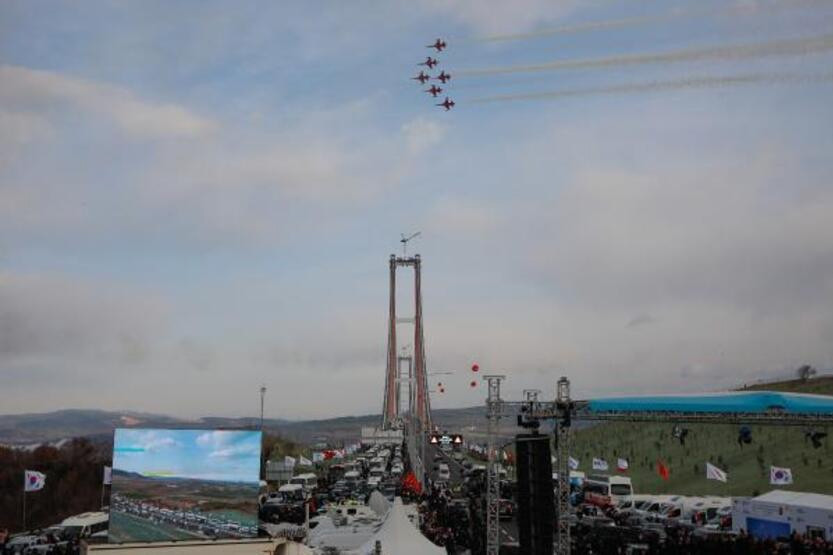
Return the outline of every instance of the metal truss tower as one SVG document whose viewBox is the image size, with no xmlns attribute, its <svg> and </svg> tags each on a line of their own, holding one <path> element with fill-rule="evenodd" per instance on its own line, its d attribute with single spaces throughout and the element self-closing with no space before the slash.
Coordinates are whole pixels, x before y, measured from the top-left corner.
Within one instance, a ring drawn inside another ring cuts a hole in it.
<svg viewBox="0 0 833 555">
<path fill-rule="evenodd" d="M 391 255 L 389 261 L 390 277 L 388 343 L 387 360 L 382 425 L 384 429 L 398 428 L 403 427 L 403 415 L 400 408 L 402 397 L 401 388 L 404 383 L 409 383 L 408 402 L 408 415 L 414 421 L 410 427 L 417 424 L 419 434 L 431 429 L 430 401 L 428 394 L 423 329 L 421 283 L 421 259 L 418 254 L 412 257 Z M 396 272 L 399 267 L 412 267 L 414 271 L 414 316 L 409 318 L 398 318 L 396 311 Z M 414 324 L 413 357 L 409 380 L 400 379 L 399 356 L 397 349 L 397 324 Z"/>
<path fill-rule="evenodd" d="M 503 410 L 502 401 L 500 397 L 500 385 L 505 376 L 501 375 L 487 375 L 482 378 L 487 381 L 488 389 L 488 395 L 486 403 L 486 409 L 488 422 L 487 467 L 486 536 L 486 555 L 498 555 L 500 546 L 499 502 L 500 498 L 500 480 L 496 439 Z"/>
</svg>

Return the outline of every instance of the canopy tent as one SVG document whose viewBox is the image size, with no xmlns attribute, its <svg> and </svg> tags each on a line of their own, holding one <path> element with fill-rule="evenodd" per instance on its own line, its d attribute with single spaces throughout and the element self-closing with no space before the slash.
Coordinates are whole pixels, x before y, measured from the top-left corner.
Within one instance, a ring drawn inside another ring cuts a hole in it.
<svg viewBox="0 0 833 555">
<path fill-rule="evenodd" d="M 387 498 L 385 498 L 383 494 L 377 490 L 374 490 L 371 494 L 367 505 L 380 517 L 384 517 L 389 510 L 391 505 Z"/>
<path fill-rule="evenodd" d="M 588 409 L 593 412 L 627 411 L 660 412 L 742 413 L 765 413 L 773 410 L 792 414 L 833 414 L 833 396 L 774 392 L 768 391 L 755 391 L 689 395 L 646 396 L 620 397 L 589 400 Z"/>
<path fill-rule="evenodd" d="M 417 524 L 410 522 L 400 497 L 396 497 L 393 505 L 383 525 L 357 552 L 362 555 L 370 555 L 374 553 L 377 540 L 381 543 L 381 554 L 386 555 L 446 555 L 446 549 L 435 545 L 419 532 Z"/>
</svg>

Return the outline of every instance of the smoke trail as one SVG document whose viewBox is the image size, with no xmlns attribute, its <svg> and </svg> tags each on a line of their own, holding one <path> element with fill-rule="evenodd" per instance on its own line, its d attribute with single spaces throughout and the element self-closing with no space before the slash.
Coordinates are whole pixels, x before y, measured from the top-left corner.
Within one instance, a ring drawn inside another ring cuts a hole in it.
<svg viewBox="0 0 833 555">
<path fill-rule="evenodd" d="M 678 10 L 659 15 L 637 16 L 633 17 L 558 26 L 553 28 L 524 33 L 492 35 L 474 39 L 479 42 L 503 42 L 544 37 L 622 28 L 672 21 L 676 19 L 685 18 L 703 17 L 713 15 L 729 15 L 729 16 L 755 13 L 760 9 L 753 5 L 739 5 L 720 10 Z M 778 10 L 800 7 L 807 5 L 824 5 L 827 0 L 782 0 L 781 2 L 765 6 L 767 11 Z"/>
<path fill-rule="evenodd" d="M 573 34 L 591 31 L 620 28 L 668 21 L 684 16 L 683 12 L 652 16 L 641 16 L 612 20 L 608 20 L 561 26 L 549 29 L 524 33 L 486 36 L 477 40 L 481 42 L 499 42 L 568 34 Z"/>
<path fill-rule="evenodd" d="M 636 54 L 587 59 L 573 59 L 561 60 L 540 64 L 457 71 L 457 75 L 479 76 L 572 69 L 604 68 L 611 67 L 710 60 L 741 60 L 761 57 L 802 55 L 833 50 L 833 33 L 822 36 L 771 41 L 754 44 L 721 46 L 685 49 L 661 53 Z"/>
<path fill-rule="evenodd" d="M 533 93 L 489 96 L 471 99 L 469 103 L 487 103 L 507 101 L 530 100 L 545 100 L 611 94 L 670 91 L 677 90 L 720 87 L 768 83 L 773 84 L 818 83 L 833 81 L 833 73 L 813 74 L 769 73 L 752 74 L 729 76 L 715 76 L 693 77 L 674 80 L 661 80 L 596 87 L 570 89 Z"/>
</svg>

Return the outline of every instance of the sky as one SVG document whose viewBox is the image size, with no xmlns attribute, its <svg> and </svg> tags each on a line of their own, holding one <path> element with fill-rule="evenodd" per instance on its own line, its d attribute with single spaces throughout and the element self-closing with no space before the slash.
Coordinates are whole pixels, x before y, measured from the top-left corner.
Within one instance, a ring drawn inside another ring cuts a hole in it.
<svg viewBox="0 0 833 555">
<path fill-rule="evenodd" d="M 422 254 L 426 350 L 434 408 L 482 404 L 484 386 L 470 387 L 472 362 L 484 373 L 505 373 L 504 396 L 518 399 L 528 387 L 553 395 L 558 377 L 570 376 L 575 398 L 617 394 L 713 391 L 790 374 L 801 364 L 833 369 L 833 102 L 833 2 L 823 0 L 653 1 L 437 0 L 333 2 L 97 1 L 7 0 L 0 10 L 0 414 L 71 408 L 146 411 L 184 417 L 258 415 L 260 384 L 267 385 L 266 417 L 301 419 L 381 412 L 386 347 L 388 256 L 400 252 L 400 234 L 421 231 L 408 250 Z M 435 102 L 414 79 L 437 36 L 449 44 L 436 58 L 452 78 Z M 409 315 L 410 290 L 402 273 L 399 313 Z M 450 112 L 433 105 L 447 95 L 457 103 Z"/>
<path fill-rule="evenodd" d="M 113 469 L 137 473 L 147 476 L 165 476 L 220 481 L 257 483 L 259 479 L 261 448 L 261 431 L 174 430 L 148 429 L 116 429 L 114 439 L 114 454 Z"/>
</svg>

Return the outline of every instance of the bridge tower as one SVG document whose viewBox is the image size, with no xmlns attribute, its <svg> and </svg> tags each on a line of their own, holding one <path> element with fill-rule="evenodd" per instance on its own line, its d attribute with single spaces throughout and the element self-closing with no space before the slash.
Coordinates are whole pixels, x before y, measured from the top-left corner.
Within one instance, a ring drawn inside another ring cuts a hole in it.
<svg viewBox="0 0 833 555">
<path fill-rule="evenodd" d="M 382 429 L 389 429 L 404 426 L 401 401 L 406 398 L 403 393 L 404 386 L 408 386 L 408 406 L 407 413 L 410 419 L 417 422 L 410 422 L 422 431 L 431 430 L 430 402 L 428 394 L 423 329 L 421 285 L 421 256 L 417 254 L 411 257 L 391 255 L 389 261 L 389 317 L 386 373 L 383 408 Z M 414 268 L 414 317 L 397 317 L 396 304 L 396 274 L 399 267 Z M 407 366 L 407 375 L 403 375 L 400 369 L 400 358 L 397 347 L 397 324 L 413 324 L 413 355 Z"/>
</svg>

